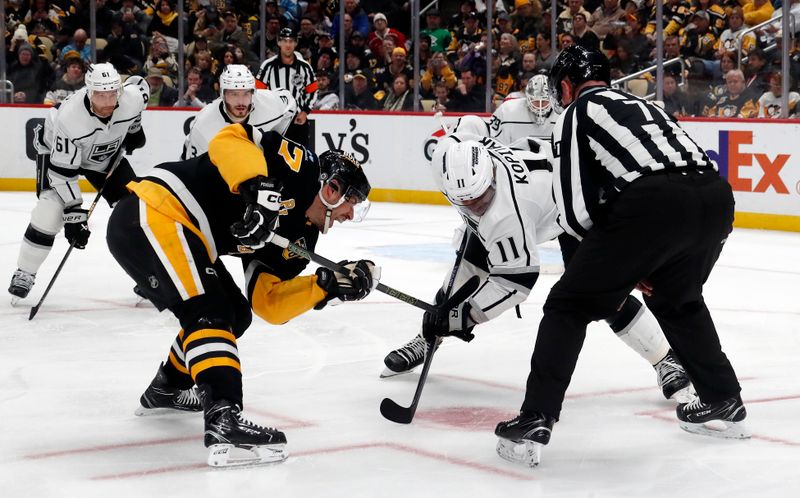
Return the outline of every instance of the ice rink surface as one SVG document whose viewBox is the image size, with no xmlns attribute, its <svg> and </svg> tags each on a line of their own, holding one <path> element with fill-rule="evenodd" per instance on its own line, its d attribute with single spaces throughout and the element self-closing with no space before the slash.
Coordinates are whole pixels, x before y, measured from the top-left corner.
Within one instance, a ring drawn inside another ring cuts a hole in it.
<svg viewBox="0 0 800 498">
<path fill-rule="evenodd" d="M 39 299 L 68 245 L 60 235 L 29 298 L 13 309 L 3 297 L 0 361 L 0 497 L 272 496 L 277 497 L 649 497 L 653 496 L 752 497 L 800 497 L 800 234 L 737 229 L 733 232 L 704 292 L 727 353 L 741 379 L 752 440 L 735 441 L 708 438 L 681 432 L 674 417 L 674 403 L 660 397 L 652 367 L 621 343 L 604 324 L 592 324 L 561 415 L 539 468 L 529 469 L 506 462 L 496 455 L 493 428 L 498 421 L 513 417 L 521 403 L 543 300 L 559 274 L 543 274 L 517 320 L 513 312 L 477 328 L 474 342 L 445 341 L 436 356 L 414 423 L 400 426 L 383 419 L 377 408 L 385 396 L 407 407 L 418 381 L 418 373 L 381 380 L 383 355 L 416 335 L 422 311 L 376 292 L 363 301 L 308 313 L 282 326 L 271 326 L 257 318 L 239 344 L 244 376 L 245 412 L 254 422 L 278 427 L 287 434 L 290 458 L 282 464 L 235 470 L 212 470 L 205 465 L 201 415 L 141 418 L 132 414 L 179 328 L 170 314 L 136 304 L 132 283 L 109 255 L 103 238 L 110 209 L 103 203 L 90 220 L 93 233 L 88 249 L 74 252 L 36 318 L 28 322 L 29 308 Z M 318 243 L 317 252 L 333 260 L 371 258 L 383 267 L 383 283 L 431 301 L 451 260 L 450 236 L 458 221 L 453 208 L 375 203 L 365 223 L 338 225 Z M 31 193 L 1 193 L 0 202 L 3 287 L 8 283 L 35 196 Z M 550 268 L 558 264 L 557 245 L 545 244 L 543 258 Z M 226 258 L 226 263 L 240 283 L 243 275 L 238 260 Z"/>
</svg>

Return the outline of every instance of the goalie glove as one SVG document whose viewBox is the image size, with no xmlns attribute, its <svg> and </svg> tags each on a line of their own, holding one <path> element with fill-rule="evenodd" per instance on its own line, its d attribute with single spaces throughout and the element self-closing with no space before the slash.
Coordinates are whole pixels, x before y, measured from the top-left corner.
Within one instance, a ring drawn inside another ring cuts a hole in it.
<svg viewBox="0 0 800 498">
<path fill-rule="evenodd" d="M 84 249 L 88 243 L 88 240 L 91 233 L 88 227 L 88 211 L 78 206 L 65 209 L 63 215 L 65 236 L 69 243 L 77 249 Z"/>
<path fill-rule="evenodd" d="M 431 340 L 437 337 L 452 336 L 456 337 L 466 342 L 470 342 L 475 337 L 471 332 L 476 324 L 470 316 L 471 305 L 467 301 L 461 303 L 444 313 L 436 314 L 438 313 L 425 312 L 423 316 L 422 329 L 423 334 L 426 339 Z"/>
<path fill-rule="evenodd" d="M 318 285 L 327 293 L 326 297 L 314 307 L 318 310 L 324 308 L 327 304 L 336 305 L 342 302 L 360 300 L 366 297 L 377 284 L 380 277 L 380 267 L 375 266 L 373 262 L 368 260 L 361 260 L 357 261 L 343 261 L 338 264 L 349 270 L 349 274 L 345 275 L 323 267 L 318 268 L 316 272 Z"/>
<path fill-rule="evenodd" d="M 282 186 L 278 180 L 273 179 L 262 176 L 258 176 L 239 185 L 239 192 L 246 204 L 242 220 L 231 225 L 231 233 L 245 246 L 251 249 L 258 249 L 263 247 L 272 239 L 275 230 L 279 225 L 279 217 L 281 206 L 281 192 Z"/>
</svg>

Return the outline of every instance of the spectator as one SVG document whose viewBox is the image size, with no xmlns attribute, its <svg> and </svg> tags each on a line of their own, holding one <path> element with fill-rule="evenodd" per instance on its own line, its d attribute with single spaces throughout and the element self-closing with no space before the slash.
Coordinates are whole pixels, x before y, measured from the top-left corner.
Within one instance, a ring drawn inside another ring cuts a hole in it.
<svg viewBox="0 0 800 498">
<path fill-rule="evenodd" d="M 142 37 L 135 32 L 136 27 L 124 23 L 122 20 L 116 19 L 112 21 L 111 30 L 107 40 L 107 46 L 103 51 L 105 56 L 120 73 L 131 75 L 141 73 L 146 56 L 146 51 L 144 42 Z"/>
<path fill-rule="evenodd" d="M 570 33 L 563 33 L 560 37 L 560 45 L 559 47 L 561 51 L 575 44 L 575 36 Z"/>
<path fill-rule="evenodd" d="M 278 54 L 280 50 L 278 42 L 280 36 L 281 26 L 281 19 L 278 15 L 268 16 L 267 18 L 265 34 L 265 46 L 266 54 L 264 54 L 263 58 L 270 58 Z M 251 51 L 257 54 L 260 54 L 260 38 L 257 36 L 253 38 L 251 45 Z M 257 59 L 262 60 L 261 55 Z"/>
<path fill-rule="evenodd" d="M 537 0 L 515 0 L 515 9 L 512 15 L 512 24 L 519 39 L 533 37 L 540 31 L 540 22 L 542 10 L 541 3 Z"/>
<path fill-rule="evenodd" d="M 73 30 L 80 28 L 89 29 L 90 25 L 90 2 L 86 1 L 69 1 L 59 0 L 57 3 L 61 4 L 66 9 L 75 9 L 73 13 L 69 14 L 64 20 L 64 25 Z M 97 38 L 106 38 L 109 32 L 113 14 L 112 10 L 106 5 L 106 0 L 96 0 L 96 21 L 95 25 Z"/>
<path fill-rule="evenodd" d="M 736 68 L 736 54 L 733 52 L 726 52 L 721 58 L 719 62 L 719 71 L 717 76 L 716 74 L 712 80 L 711 89 L 711 98 L 715 99 L 722 95 L 726 90 L 725 75 L 731 70 Z"/>
<path fill-rule="evenodd" d="M 623 22 L 623 19 L 626 14 L 624 10 L 619 7 L 619 0 L 603 0 L 603 5 L 596 9 L 588 20 L 588 25 L 601 40 L 605 38 L 611 31 L 615 29 L 615 24 Z"/>
<path fill-rule="evenodd" d="M 383 102 L 382 109 L 385 111 L 408 111 L 413 110 L 414 104 L 413 97 L 413 93 L 410 89 L 409 80 L 405 73 L 399 73 L 394 78 L 392 85 L 392 89 L 388 92 Z M 401 48 L 397 46 L 396 50 Z"/>
<path fill-rule="evenodd" d="M 345 4 L 345 32 L 349 38 L 350 33 L 347 32 L 348 16 L 350 19 L 351 28 L 359 32 L 366 37 L 370 31 L 369 26 L 369 19 L 364 9 L 360 7 L 358 0 L 344 0 Z M 332 28 L 331 33 L 334 39 L 338 39 L 338 35 L 340 27 L 339 17 L 338 13 L 333 17 L 332 24 Z"/>
<path fill-rule="evenodd" d="M 487 43 L 488 35 L 485 33 L 481 35 L 480 42 L 470 44 L 467 53 L 457 63 L 455 67 L 458 73 L 468 70 L 472 72 L 478 82 L 482 84 L 486 81 L 486 59 Z M 498 67 L 496 59 L 494 60 L 492 70 L 496 73 Z"/>
<path fill-rule="evenodd" d="M 745 24 L 749 26 L 755 26 L 769 20 L 774 11 L 774 8 L 768 0 L 739 0 L 742 5 L 742 10 Z"/>
<path fill-rule="evenodd" d="M 172 54 L 169 50 L 167 41 L 165 37 L 156 33 L 152 38 L 151 43 L 150 52 L 144 64 L 144 71 L 147 72 L 152 68 L 160 70 L 162 74 L 168 77 L 174 83 L 178 70 L 178 66 L 177 62 Z"/>
<path fill-rule="evenodd" d="M 146 108 L 157 107 L 172 107 L 178 101 L 178 91 L 165 83 L 165 78 L 161 71 L 155 67 L 150 67 L 146 74 L 146 80 L 150 87 L 150 97 Z"/>
<path fill-rule="evenodd" d="M 705 116 L 716 117 L 724 117 L 729 118 L 742 117 L 746 118 L 755 117 L 758 111 L 757 96 L 753 96 L 751 92 L 746 88 L 744 75 L 741 70 L 733 69 L 727 73 L 725 77 L 726 85 L 726 91 L 702 112 Z"/>
<path fill-rule="evenodd" d="M 300 28 L 298 34 L 298 44 L 296 50 L 302 54 L 305 60 L 311 61 L 319 48 L 317 28 L 313 20 L 307 16 L 303 16 L 300 21 Z"/>
<path fill-rule="evenodd" d="M 588 27 L 587 20 L 584 14 L 579 12 L 573 16 L 572 27 L 573 25 L 572 33 L 574 40 L 577 45 L 592 49 L 600 49 L 600 40 L 593 30 Z"/>
<path fill-rule="evenodd" d="M 626 75 L 634 73 L 640 69 L 638 60 L 631 53 L 627 42 L 619 42 L 615 55 L 611 57 L 609 63 L 612 79 L 618 79 Z"/>
<path fill-rule="evenodd" d="M 430 58 L 426 69 L 421 76 L 420 81 L 420 86 L 423 93 L 427 95 L 431 95 L 433 85 L 440 81 L 445 83 L 448 89 L 452 89 L 456 87 L 457 83 L 456 75 L 450 67 L 442 52 L 435 52 Z"/>
<path fill-rule="evenodd" d="M 61 78 L 57 79 L 45 96 L 43 103 L 50 105 L 60 104 L 67 98 L 85 85 L 85 66 L 82 60 L 77 57 L 67 59 L 64 63 L 65 71 Z"/>
<path fill-rule="evenodd" d="M 628 14 L 626 17 L 627 26 L 624 34 L 620 37 L 620 41 L 626 41 L 632 55 L 640 61 L 648 61 L 653 47 L 646 35 L 642 33 L 644 27 L 646 23 L 639 14 Z"/>
<path fill-rule="evenodd" d="M 716 38 L 710 30 L 710 17 L 707 11 L 701 10 L 694 13 L 690 18 L 691 22 L 685 28 L 681 43 L 682 47 L 681 51 L 684 57 L 693 57 L 710 61 L 713 57 Z"/>
<path fill-rule="evenodd" d="M 91 47 L 87 44 L 88 36 L 85 30 L 81 29 L 76 29 L 72 37 L 72 42 L 62 48 L 60 54 L 59 61 L 63 63 L 66 54 L 71 51 L 77 52 L 80 58 L 86 63 L 91 63 Z"/>
<path fill-rule="evenodd" d="M 441 26 L 441 17 L 438 9 L 432 8 L 425 13 L 426 25 L 426 29 L 422 30 L 421 33 L 430 37 L 430 48 L 432 52 L 445 52 L 447 48 L 451 45 L 452 36 L 450 32 Z"/>
<path fill-rule="evenodd" d="M 186 73 L 186 81 L 185 83 L 186 89 L 183 93 L 182 97 L 175 102 L 174 105 L 176 107 L 180 106 L 185 107 L 202 108 L 211 101 L 205 102 L 198 98 L 198 92 L 200 91 L 202 83 L 202 78 L 200 69 L 196 67 L 192 67 Z"/>
<path fill-rule="evenodd" d="M 670 74 L 664 74 L 663 85 L 663 95 L 664 111 L 675 118 L 687 115 L 687 108 L 686 97 L 682 90 L 678 87 L 678 82 L 674 75 Z"/>
<path fill-rule="evenodd" d="M 122 8 L 113 15 L 113 19 L 121 22 L 125 32 L 136 37 L 140 37 L 145 34 L 150 23 L 151 18 L 138 6 L 134 0 L 122 0 L 121 5 Z"/>
<path fill-rule="evenodd" d="M 458 112 L 483 112 L 485 109 L 484 101 L 485 97 L 485 90 L 482 86 L 477 84 L 475 76 L 470 70 L 461 72 L 461 82 L 453 93 L 453 106 L 452 110 Z"/>
<path fill-rule="evenodd" d="M 406 38 L 404 34 L 393 28 L 389 28 L 386 16 L 382 13 L 376 13 L 373 18 L 374 31 L 368 34 L 368 45 L 371 49 L 379 44 L 388 36 L 393 36 L 395 39 L 395 45 L 398 47 L 406 48 Z"/>
<path fill-rule="evenodd" d="M 435 112 L 446 112 L 452 104 L 449 96 L 451 92 L 444 81 L 440 81 L 434 84 L 434 92 L 435 102 L 432 108 Z"/>
<path fill-rule="evenodd" d="M 358 110 L 374 110 L 378 109 L 378 104 L 370 90 L 369 85 L 369 79 L 363 70 L 359 69 L 355 71 L 350 84 L 346 89 L 345 101 L 346 103 L 345 109 Z"/>
<path fill-rule="evenodd" d="M 665 53 L 664 58 L 665 62 L 672 59 L 681 57 L 680 49 L 681 51 L 679 36 L 673 35 L 665 38 L 664 43 L 664 49 Z M 664 66 L 664 72 L 673 74 L 680 78 L 683 74 L 684 68 L 679 62 Z"/>
<path fill-rule="evenodd" d="M 208 39 L 209 48 L 214 56 L 220 59 L 223 51 L 230 45 L 241 47 L 247 50 L 249 43 L 247 36 L 238 24 L 238 17 L 233 11 L 227 11 L 222 14 L 223 27 Z"/>
<path fill-rule="evenodd" d="M 463 28 L 465 19 L 473 12 L 477 12 L 475 0 L 462 0 L 459 5 L 459 11 L 450 18 L 448 26 L 449 31 L 456 32 Z"/>
<path fill-rule="evenodd" d="M 56 10 L 49 0 L 34 0 L 31 7 L 25 16 L 23 22 L 29 32 L 51 37 L 58 31 L 61 23 L 60 14 L 63 15 L 63 11 L 59 8 Z"/>
<path fill-rule="evenodd" d="M 34 48 L 29 43 L 22 43 L 17 50 L 17 60 L 10 65 L 7 72 L 7 79 L 14 84 L 14 103 L 26 103 L 41 104 L 46 91 L 50 85 L 52 72 L 49 65 L 38 57 Z"/>
<path fill-rule="evenodd" d="M 395 47 L 392 52 L 392 57 L 391 62 L 388 66 L 378 67 L 374 72 L 378 88 L 387 92 L 391 91 L 394 85 L 394 81 L 397 75 L 402 74 L 406 75 L 407 84 L 414 81 L 413 77 L 414 73 L 413 68 L 407 63 L 407 54 L 405 49 L 401 47 Z"/>
<path fill-rule="evenodd" d="M 533 52 L 527 52 L 522 55 L 521 64 L 521 72 L 534 72 L 536 69 L 536 54 Z"/>
<path fill-rule="evenodd" d="M 317 70 L 316 75 L 318 87 L 318 92 L 317 99 L 312 105 L 312 110 L 335 110 L 339 108 L 340 101 L 338 96 L 335 91 L 331 88 L 331 76 L 329 72 L 325 70 Z"/>
<path fill-rule="evenodd" d="M 218 11 L 214 5 L 208 5 L 193 12 L 195 19 L 193 31 L 194 36 L 198 37 L 199 36 L 208 39 L 213 36 L 219 29 L 219 25 L 220 21 Z"/>
<path fill-rule="evenodd" d="M 782 100 L 782 72 L 773 72 L 769 81 L 769 90 L 762 95 L 758 100 L 758 110 L 757 117 L 762 118 L 781 118 Z M 796 92 L 790 91 L 788 97 L 788 110 L 787 117 L 794 117 L 797 111 L 797 105 L 800 100 L 800 95 Z M 790 89 L 792 87 L 790 79 Z"/>
<path fill-rule="evenodd" d="M 754 49 L 749 54 L 747 58 L 747 62 L 745 67 L 746 85 L 756 96 L 760 96 L 768 90 L 770 85 L 769 82 L 771 75 L 771 70 L 766 55 L 762 49 Z"/>
<path fill-rule="evenodd" d="M 558 33 L 566 33 L 573 32 L 573 17 L 579 13 L 583 14 L 585 22 L 589 18 L 591 14 L 585 9 L 583 0 L 567 0 L 567 8 L 560 13 L 557 19 L 557 27 Z"/>
<path fill-rule="evenodd" d="M 466 16 L 463 28 L 456 32 L 447 51 L 450 58 L 455 59 L 459 59 L 469 52 L 472 45 L 480 42 L 483 32 L 479 26 L 477 12 L 473 11 Z"/>
<path fill-rule="evenodd" d="M 177 53 L 178 49 L 178 29 L 179 21 L 177 12 L 175 12 L 173 0 L 158 0 L 156 3 L 156 11 L 151 20 L 146 33 L 149 37 L 157 33 L 164 37 L 171 53 Z M 188 29 L 183 31 L 188 35 Z"/>
<path fill-rule="evenodd" d="M 549 31 L 542 31 L 537 35 L 536 40 L 537 55 L 536 60 L 536 67 L 538 71 L 545 71 L 549 72 L 558 54 L 551 49 L 551 36 Z"/>
<path fill-rule="evenodd" d="M 365 65 L 372 73 L 377 66 L 385 64 L 382 60 L 380 61 L 370 49 L 366 47 L 366 41 L 364 36 L 358 31 L 353 31 L 350 41 L 350 50 L 359 53 L 359 54 Z M 391 35 L 385 39 L 392 38 Z"/>
<path fill-rule="evenodd" d="M 323 71 L 327 73 L 332 73 L 336 65 L 337 58 L 335 52 L 330 48 L 324 48 L 319 50 L 317 57 L 313 64 L 315 71 Z M 335 89 L 336 85 L 330 85 Z"/>
<path fill-rule="evenodd" d="M 493 30 L 493 35 L 494 39 L 499 39 L 500 36 L 505 33 L 511 34 L 516 36 L 519 33 L 514 28 L 509 14 L 505 12 L 500 12 L 497 16 L 495 26 Z"/>
<path fill-rule="evenodd" d="M 198 98 L 205 102 L 210 102 L 218 97 L 217 87 L 218 83 L 213 73 L 214 63 L 214 59 L 209 51 L 202 51 L 195 54 L 195 65 L 200 71 L 202 81 L 199 89 L 197 93 Z"/>
<path fill-rule="evenodd" d="M 697 12 L 704 11 L 709 15 L 710 25 L 709 29 L 717 39 L 726 28 L 727 26 L 727 13 L 721 6 L 717 4 L 717 0 L 695 0 L 695 4 L 692 8 Z"/>
<path fill-rule="evenodd" d="M 344 72 L 345 82 L 350 82 L 357 71 L 361 71 L 366 77 L 368 81 L 370 90 L 374 89 L 376 85 L 374 74 L 367 68 L 363 57 L 361 51 L 351 50 L 347 50 L 345 57 L 345 74 Z"/>
<path fill-rule="evenodd" d="M 688 4 L 682 0 L 668 0 L 664 6 L 663 21 L 665 24 L 663 31 L 665 36 L 679 35 L 679 34 L 688 20 L 692 13 Z M 646 34 L 652 37 L 654 43 L 655 42 L 656 24 L 656 4 L 652 3 L 650 18 L 646 28 Z"/>
<path fill-rule="evenodd" d="M 195 59 L 195 55 L 200 52 L 209 50 L 208 46 L 208 42 L 206 38 L 202 35 L 195 35 L 192 42 L 188 44 L 185 52 L 186 56 L 186 63 L 189 67 L 193 67 L 192 63 Z"/>
</svg>

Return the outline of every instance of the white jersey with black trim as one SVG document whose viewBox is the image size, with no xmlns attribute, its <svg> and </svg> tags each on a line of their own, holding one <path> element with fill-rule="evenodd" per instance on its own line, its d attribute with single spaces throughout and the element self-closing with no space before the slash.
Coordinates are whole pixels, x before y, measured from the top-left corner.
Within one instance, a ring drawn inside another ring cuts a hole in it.
<svg viewBox="0 0 800 498">
<path fill-rule="evenodd" d="M 124 85 L 116 107 L 110 119 L 102 120 L 91 111 L 87 88 L 82 88 L 66 99 L 59 107 L 51 109 L 45 121 L 44 134 L 40 137 L 35 137 L 36 149 L 40 154 L 50 154 L 50 165 L 47 171 L 50 187 L 56 190 L 67 206 L 80 204 L 82 200 L 77 183 L 80 169 L 103 172 L 108 169 L 127 135 L 141 131 L 141 115 L 149 96 L 143 88 L 136 84 Z"/>
<path fill-rule="evenodd" d="M 242 123 L 246 123 L 264 133 L 274 130 L 282 134 L 286 132 L 297 112 L 297 104 L 290 91 L 284 89 L 270 90 L 255 90 L 252 102 L 252 110 Z M 219 97 L 199 111 L 192 124 L 191 129 L 184 143 L 182 159 L 186 159 L 198 156 L 208 151 L 208 145 L 212 138 L 224 127 L 234 122 L 227 114 L 223 97 Z"/>
<path fill-rule="evenodd" d="M 535 117 L 528 108 L 526 98 L 506 99 L 494 112 L 490 122 L 491 136 L 503 144 L 511 146 L 521 139 L 532 136 L 549 140 L 558 115 L 551 110 L 550 114 L 544 124 L 540 125 L 535 124 Z"/>
<path fill-rule="evenodd" d="M 487 149 L 495 167 L 495 197 L 487 210 L 480 218 L 459 210 L 468 231 L 476 236 L 488 253 L 487 261 L 489 276 L 469 299 L 472 309 L 472 316 L 480 323 L 490 320 L 526 300 L 538 276 L 540 263 L 537 244 L 553 239 L 564 231 L 557 224 L 557 211 L 552 195 L 552 172 L 545 154 L 511 149 L 490 137 L 457 129 L 454 133 L 443 137 L 433 154 L 432 168 L 443 168 L 446 151 L 453 143 L 468 140 L 476 140 Z"/>
</svg>

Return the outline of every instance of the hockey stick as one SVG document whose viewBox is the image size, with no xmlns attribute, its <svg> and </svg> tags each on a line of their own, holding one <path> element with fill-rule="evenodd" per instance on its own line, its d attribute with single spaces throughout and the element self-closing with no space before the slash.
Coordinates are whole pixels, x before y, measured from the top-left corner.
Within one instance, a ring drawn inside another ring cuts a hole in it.
<svg viewBox="0 0 800 498">
<path fill-rule="evenodd" d="M 384 418 L 396 423 L 403 424 L 409 424 L 412 420 L 414 416 L 425 384 L 435 351 L 438 347 L 437 338 L 426 340 L 428 351 L 426 355 L 422 370 L 413 399 L 409 407 L 404 407 L 389 398 L 384 398 L 381 403 L 380 407 L 380 411 Z M 462 302 L 467 298 L 479 287 L 480 279 L 478 276 L 473 276 L 460 288 L 454 293 L 440 306 L 441 312 L 445 313 L 458 304 Z"/>
<path fill-rule="evenodd" d="M 76 241 L 73 241 L 66 252 L 44 292 L 37 304 L 31 308 L 29 316 L 29 321 L 33 319 L 46 298 L 75 246 Z M 120 148 L 120 153 L 115 159 L 112 167 L 107 174 L 103 185 L 98 190 L 97 194 L 94 199 L 87 212 L 87 223 L 102 195 L 108 180 L 120 163 L 123 156 L 122 148 Z"/>
<path fill-rule="evenodd" d="M 411 405 L 406 408 L 388 398 L 384 398 L 380 406 L 380 413 L 387 419 L 396 423 L 409 424 L 412 420 L 417 408 L 433 357 L 440 341 L 435 338 L 426 341 L 426 353 L 423 367 Z M 440 306 L 445 312 L 462 301 L 478 287 L 479 281 L 478 277 L 472 277 L 457 293 L 450 297 Z M 447 294 L 451 293 L 467 244 L 468 236 L 464 234 L 460 246 L 456 253 L 456 257 L 450 277 L 445 291 Z"/>
<path fill-rule="evenodd" d="M 282 248 L 287 249 L 296 254 L 306 259 L 343 275 L 349 275 L 350 271 L 341 265 L 291 242 L 287 239 L 277 234 L 273 234 L 272 243 Z M 419 299 L 379 282 L 376 287 L 377 290 L 406 303 L 432 313 L 438 314 L 446 311 Z"/>
</svg>

